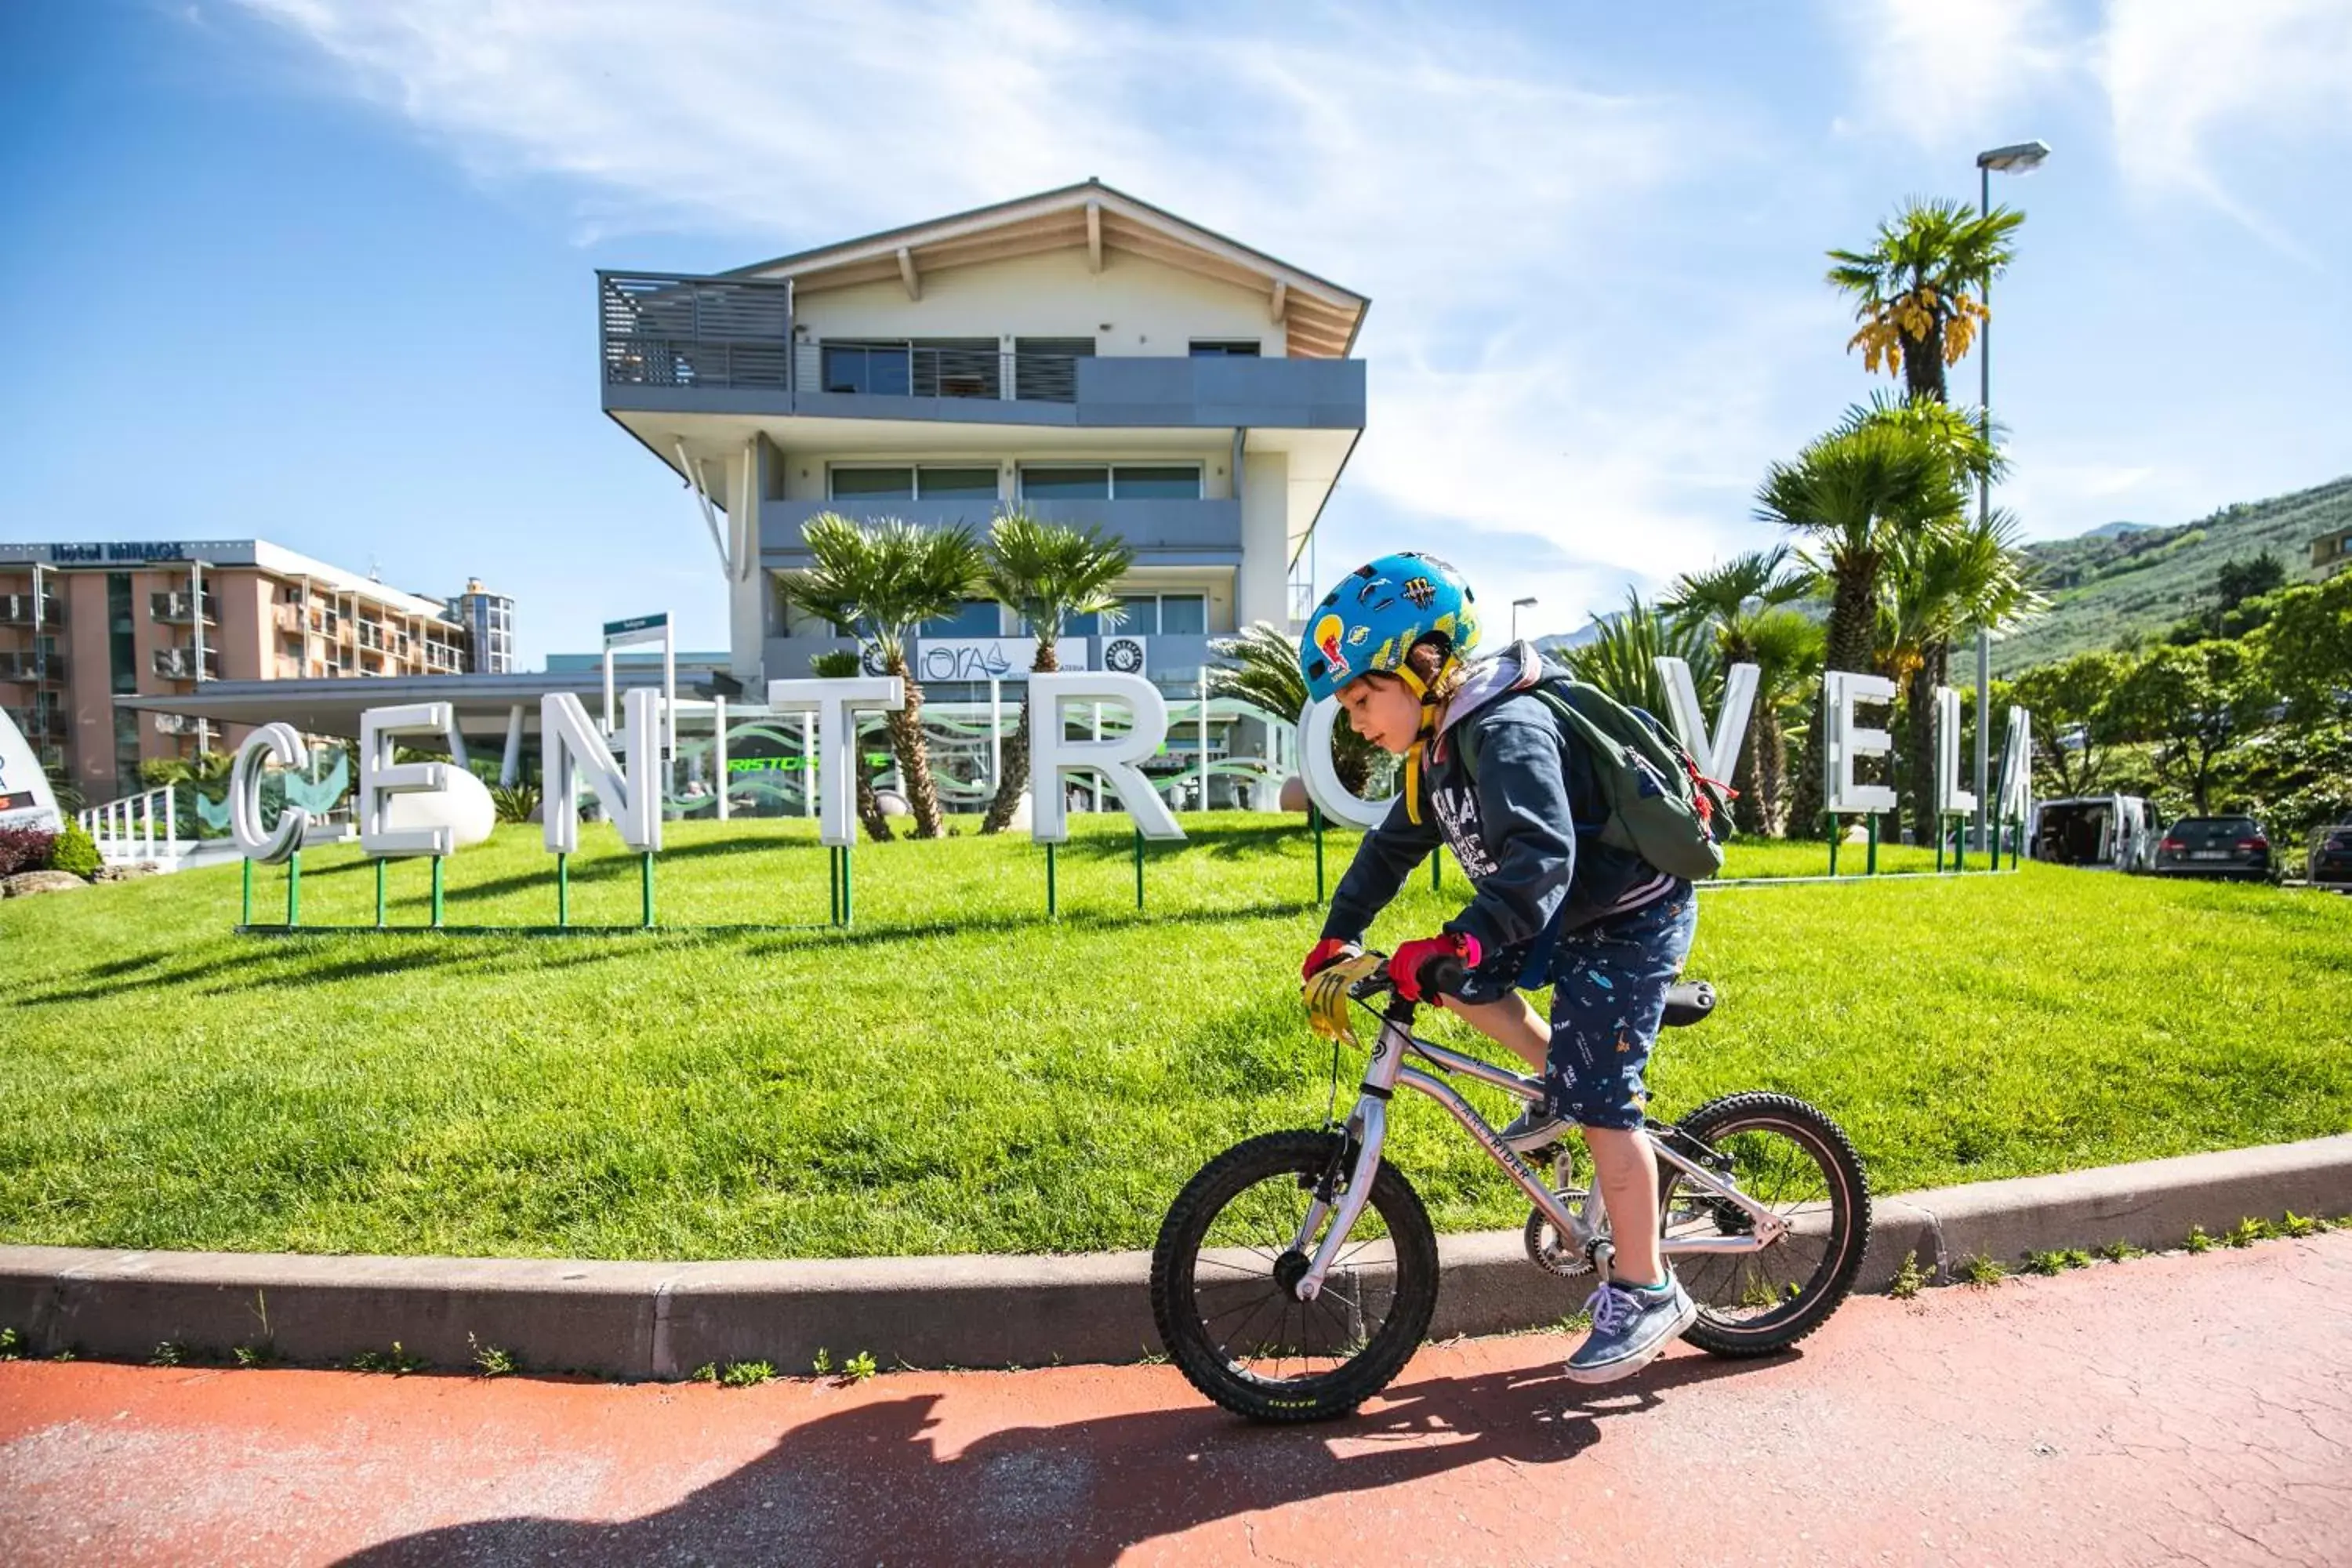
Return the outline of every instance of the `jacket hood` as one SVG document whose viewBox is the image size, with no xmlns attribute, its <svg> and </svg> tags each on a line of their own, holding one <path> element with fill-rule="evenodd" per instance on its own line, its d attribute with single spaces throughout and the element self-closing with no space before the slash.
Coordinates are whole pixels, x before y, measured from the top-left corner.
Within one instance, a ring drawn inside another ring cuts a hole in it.
<svg viewBox="0 0 2352 1568">
<path fill-rule="evenodd" d="M 1522 639 L 1495 657 L 1470 665 L 1462 685 L 1447 703 L 1439 733 L 1444 734 L 1463 719 L 1504 696 L 1534 687 L 1547 672 L 1547 662 L 1530 641 Z"/>
</svg>

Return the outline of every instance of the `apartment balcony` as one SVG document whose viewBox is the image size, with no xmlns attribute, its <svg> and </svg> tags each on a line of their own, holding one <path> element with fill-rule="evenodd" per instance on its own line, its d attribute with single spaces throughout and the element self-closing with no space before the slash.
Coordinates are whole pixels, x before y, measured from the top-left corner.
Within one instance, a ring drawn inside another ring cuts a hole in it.
<svg viewBox="0 0 2352 1568">
<path fill-rule="evenodd" d="M 273 628 L 284 633 L 299 635 L 305 631 L 304 616 L 299 604 L 279 603 L 271 605 L 270 619 Z"/>
<path fill-rule="evenodd" d="M 43 743 L 62 741 L 66 732 L 63 716 L 55 709 L 42 706 L 26 707 L 10 706 L 4 710 L 24 738 L 37 748 Z"/>
<path fill-rule="evenodd" d="M 0 626 L 61 629 L 66 624 L 66 605 L 60 595 L 49 594 L 37 596 L 30 593 L 14 592 L 0 595 Z"/>
<path fill-rule="evenodd" d="M 1109 500 L 1031 500 L 1022 505 L 1041 520 L 1097 528 L 1124 540 L 1136 550 L 1138 564 L 1238 566 L 1242 558 L 1241 503 L 1234 500 L 1185 500 L 1153 498 Z M 809 519 L 830 510 L 862 523 L 890 516 L 926 525 L 961 524 L 983 531 L 1001 503 L 990 500 L 786 500 L 763 502 L 761 515 L 761 561 L 769 568 L 787 570 L 807 565 L 803 532 Z"/>
<path fill-rule="evenodd" d="M 207 649 L 202 654 L 201 665 L 194 647 L 162 647 L 154 650 L 152 659 L 153 673 L 166 679 L 177 680 L 220 679 L 220 659 L 217 650 Z"/>
<path fill-rule="evenodd" d="M 197 595 L 177 592 L 155 592 L 151 595 L 151 616 L 156 623 L 169 625 L 192 625 L 200 610 L 203 622 L 207 625 L 216 624 L 218 616 L 217 601 L 211 594 L 201 595 L 201 603 Z"/>
<path fill-rule="evenodd" d="M 154 728 L 158 733 L 175 736 L 198 733 L 205 729 L 204 720 L 180 714 L 158 713 L 152 716 Z"/>
<path fill-rule="evenodd" d="M 34 685 L 64 685 L 67 679 L 68 664 L 64 655 L 51 652 L 18 651 L 15 652 L 0 652 L 0 681 Z"/>
<path fill-rule="evenodd" d="M 1365 363 L 1346 359 L 1094 355 L 1091 323 L 1069 339 L 1031 339 L 1006 351 L 997 339 L 814 341 L 796 335 L 788 285 L 781 281 L 666 274 L 599 272 L 602 405 L 627 424 L 630 414 L 824 417 L 1049 426 L 1360 429 L 1365 422 Z"/>
</svg>

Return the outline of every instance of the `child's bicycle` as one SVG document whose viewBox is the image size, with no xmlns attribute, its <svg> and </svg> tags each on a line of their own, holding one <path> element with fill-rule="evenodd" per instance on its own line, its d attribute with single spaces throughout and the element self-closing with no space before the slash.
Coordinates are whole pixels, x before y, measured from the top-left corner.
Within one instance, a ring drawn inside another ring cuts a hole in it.
<svg viewBox="0 0 2352 1568">
<path fill-rule="evenodd" d="M 1433 1317 L 1438 1285 L 1437 1239 L 1420 1196 L 1381 1154 L 1393 1089 L 1401 1082 L 1438 1100 L 1529 1197 L 1526 1246 L 1533 1263 L 1565 1279 L 1610 1268 L 1612 1254 L 1601 1193 L 1578 1173 L 1580 1140 L 1551 1151 L 1552 1181 L 1538 1176 L 1444 1079 L 1404 1062 L 1407 1054 L 1535 1102 L 1542 1083 L 1412 1036 L 1415 1004 L 1397 995 L 1383 966 L 1351 993 L 1360 1004 L 1389 994 L 1357 1103 L 1343 1127 L 1268 1133 L 1244 1141 L 1209 1162 L 1182 1189 L 1163 1222 L 1154 1252 L 1150 1295 L 1162 1344 L 1193 1385 L 1220 1405 L 1255 1421 L 1297 1422 L 1344 1416 L 1391 1383 L 1420 1343 Z M 1714 1100 L 1677 1124 L 1644 1123 L 1660 1167 L 1662 1247 L 1701 1312 L 1685 1338 L 1719 1356 L 1756 1356 L 1785 1349 L 1821 1326 L 1846 1297 L 1866 1252 L 1871 1213 L 1866 1176 L 1846 1135 L 1821 1111 L 1789 1096 L 1750 1091 Z M 1673 988 L 1664 1024 L 1696 1024 L 1714 1007 L 1713 989 L 1700 982 Z M 1459 964 L 1444 959 L 1427 972 L 1438 992 L 1459 987 Z"/>
</svg>

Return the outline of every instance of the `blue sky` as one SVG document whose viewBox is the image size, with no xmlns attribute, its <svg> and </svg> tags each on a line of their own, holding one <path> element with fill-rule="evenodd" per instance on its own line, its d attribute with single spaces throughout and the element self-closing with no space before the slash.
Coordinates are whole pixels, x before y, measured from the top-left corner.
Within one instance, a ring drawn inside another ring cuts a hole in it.
<svg viewBox="0 0 2352 1568">
<path fill-rule="evenodd" d="M 1325 518 L 1320 565 L 1441 540 L 1475 580 L 1538 595 L 1538 629 L 1570 630 L 1623 595 L 1769 537 L 1748 511 L 1761 473 L 1871 390 L 1822 272 L 1826 247 L 1858 244 L 1907 195 L 1974 198 L 1976 150 L 2036 136 L 2056 150 L 2042 171 L 1994 187 L 2029 213 L 2017 267 L 1994 292 L 1995 399 L 2018 468 L 2002 499 L 2037 537 L 2121 520 L 2168 522 L 2352 471 L 2352 8 L 2332 1 L 1696 5 L 1151 6 L 1016 0 L 970 5 L 698 0 L 24 0 L 0 8 L 0 297 L 12 301 L 0 397 L 0 539 L 261 537 L 430 593 L 478 575 L 517 596 L 523 658 L 589 647 L 604 617 L 670 607 L 693 645 L 724 646 L 723 593 L 691 498 L 595 406 L 593 268 L 714 269 L 1087 177 L 1103 180 L 1370 294 L 1370 428 Z"/>
</svg>

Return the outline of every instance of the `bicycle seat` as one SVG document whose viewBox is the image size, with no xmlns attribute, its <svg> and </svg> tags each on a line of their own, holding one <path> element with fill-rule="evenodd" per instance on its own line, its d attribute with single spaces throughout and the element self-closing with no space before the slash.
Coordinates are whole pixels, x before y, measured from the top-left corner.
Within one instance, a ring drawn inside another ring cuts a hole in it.
<svg viewBox="0 0 2352 1568">
<path fill-rule="evenodd" d="M 1675 984 L 1667 990 L 1665 1005 L 1661 1022 L 1663 1026 L 1679 1026 L 1696 1024 L 1705 1019 L 1716 1005 L 1717 997 L 1711 984 L 1703 980 Z"/>
</svg>

